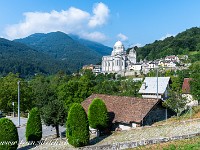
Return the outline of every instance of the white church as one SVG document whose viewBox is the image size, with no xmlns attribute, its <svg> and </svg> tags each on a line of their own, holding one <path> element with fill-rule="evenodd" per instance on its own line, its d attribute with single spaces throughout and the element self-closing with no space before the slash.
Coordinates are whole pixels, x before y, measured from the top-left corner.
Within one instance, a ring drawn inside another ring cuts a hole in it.
<svg viewBox="0 0 200 150">
<path fill-rule="evenodd" d="M 121 41 L 117 41 L 114 46 L 112 51 L 111 56 L 103 56 L 102 59 L 102 73 L 115 73 L 119 74 L 123 76 L 127 74 L 128 73 L 132 72 L 133 70 L 136 71 L 138 70 L 139 72 L 141 69 L 141 64 L 138 64 L 137 66 L 136 59 L 136 52 L 134 48 L 131 49 L 129 53 L 130 54 L 126 54 L 126 52 L 124 46 Z"/>
</svg>

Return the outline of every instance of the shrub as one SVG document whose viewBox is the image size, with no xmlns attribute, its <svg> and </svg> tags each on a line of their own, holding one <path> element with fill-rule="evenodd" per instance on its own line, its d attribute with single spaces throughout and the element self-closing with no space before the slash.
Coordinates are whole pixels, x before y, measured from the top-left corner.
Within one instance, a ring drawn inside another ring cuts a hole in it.
<svg viewBox="0 0 200 150">
<path fill-rule="evenodd" d="M 88 118 L 90 127 L 91 127 L 98 130 L 102 130 L 108 127 L 108 112 L 105 104 L 102 99 L 95 98 L 90 105 L 88 111 Z"/>
<path fill-rule="evenodd" d="M 74 103 L 70 108 L 68 115 L 67 122 L 67 137 L 69 144 L 73 145 L 75 147 L 79 147 L 87 145 L 89 142 L 89 126 L 88 122 L 87 115 L 83 108 L 80 104 L 76 103 Z"/>
<path fill-rule="evenodd" d="M 0 146 L 0 150 L 16 150 L 18 146 L 19 141 L 17 128 L 16 127 L 12 121 L 10 119 L 6 118 L 1 118 L 0 121 L 0 144 L 1 142 Z M 7 142 L 4 144 L 2 144 L 2 142 Z"/>
<path fill-rule="evenodd" d="M 28 141 L 37 142 L 35 141 L 40 141 L 42 137 L 42 126 L 40 114 L 38 109 L 37 108 L 33 108 L 29 113 L 29 117 L 27 122 L 26 131 L 26 140 Z"/>
</svg>

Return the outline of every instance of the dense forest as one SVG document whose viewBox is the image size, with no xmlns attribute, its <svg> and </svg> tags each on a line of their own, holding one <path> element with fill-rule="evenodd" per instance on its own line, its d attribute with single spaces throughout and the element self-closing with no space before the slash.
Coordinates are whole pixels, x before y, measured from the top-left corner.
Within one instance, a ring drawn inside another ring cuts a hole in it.
<svg viewBox="0 0 200 150">
<path fill-rule="evenodd" d="M 15 73 L 19 73 L 21 77 L 29 77 L 39 73 L 46 74 L 54 74 L 61 70 L 65 72 L 65 73 L 69 73 L 68 68 L 68 66 L 66 65 L 61 61 L 56 60 L 53 58 L 49 56 L 35 50 L 23 44 L 11 41 L 1 38 L 0 39 L 0 75 L 3 76 L 7 75 L 10 72 Z"/>
<path fill-rule="evenodd" d="M 111 49 L 111 48 L 102 45 L 95 42 L 93 42 L 86 40 L 80 39 L 75 36 L 71 36 L 74 38 L 72 38 L 68 35 L 62 32 L 53 32 L 45 34 L 39 33 L 31 35 L 23 39 L 18 39 L 14 41 L 16 41 L 27 45 L 28 46 L 53 57 L 54 58 L 58 60 L 60 60 L 67 65 L 71 72 L 74 72 L 80 69 L 83 65 L 92 64 L 96 64 L 100 62 L 103 55 L 110 53 Z"/>
<path fill-rule="evenodd" d="M 32 108 L 36 106 L 40 108 L 41 107 L 46 105 L 54 100 L 57 100 L 64 103 L 67 109 L 74 103 L 80 103 L 93 93 L 113 95 L 123 96 L 142 97 L 138 92 L 141 86 L 142 82 L 134 82 L 132 78 L 128 77 L 124 77 L 116 76 L 116 74 L 100 74 L 96 76 L 89 70 L 81 70 L 81 74 L 72 75 L 68 75 L 63 72 L 60 72 L 54 75 L 48 76 L 41 75 L 37 75 L 29 79 L 20 78 L 18 74 L 11 73 L 4 77 L 0 78 L 0 110 L 7 112 L 12 111 L 12 102 L 17 102 L 17 83 L 20 79 L 21 95 L 21 108 L 22 112 L 26 112 Z M 170 70 L 163 72 L 159 72 L 159 76 L 166 76 L 171 77 L 172 83 L 170 86 L 172 90 L 177 92 L 181 91 L 184 78 L 188 78 L 189 77 L 194 79 L 191 84 L 191 91 L 196 100 L 200 100 L 198 95 L 200 94 L 199 85 L 200 79 L 199 71 L 200 69 L 200 62 L 196 62 L 187 70 L 182 70 L 177 72 Z M 155 76 L 155 72 L 151 72 L 146 76 Z"/>
<path fill-rule="evenodd" d="M 168 55 L 189 55 L 189 58 L 190 56 L 192 63 L 200 58 L 200 28 L 196 27 L 194 27 L 192 28 L 178 34 L 174 37 L 172 36 L 167 38 L 163 40 L 157 40 L 151 44 L 148 44 L 143 47 L 139 48 L 136 49 L 138 58 L 137 56 L 138 61 L 141 59 L 153 60 L 157 59 L 162 58 Z"/>
</svg>

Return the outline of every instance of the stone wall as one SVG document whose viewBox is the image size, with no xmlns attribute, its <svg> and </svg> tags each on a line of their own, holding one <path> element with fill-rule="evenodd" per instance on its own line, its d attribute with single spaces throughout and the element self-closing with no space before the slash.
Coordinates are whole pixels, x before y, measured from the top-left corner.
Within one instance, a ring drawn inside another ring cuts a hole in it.
<svg viewBox="0 0 200 150">
<path fill-rule="evenodd" d="M 186 139 L 192 138 L 198 136 L 200 136 L 200 133 L 196 133 L 192 134 L 178 136 L 170 137 L 165 137 L 156 139 L 152 139 L 139 141 L 135 141 L 123 142 L 111 144 L 98 146 L 88 146 L 80 148 L 78 149 L 83 150 L 100 150 L 98 149 L 105 150 L 119 150 L 123 149 L 134 148 L 140 146 L 149 145 L 154 144 L 167 142 L 175 140 Z"/>
<path fill-rule="evenodd" d="M 143 124 L 143 126 L 146 125 L 151 125 L 156 122 L 161 121 L 166 119 L 166 110 L 162 105 L 160 102 L 159 104 L 154 107 L 153 110 L 151 110 L 149 114 L 144 118 L 142 126 Z M 172 110 L 167 109 L 167 118 L 169 118 L 173 115 L 174 115 L 176 114 L 171 111 Z"/>
</svg>

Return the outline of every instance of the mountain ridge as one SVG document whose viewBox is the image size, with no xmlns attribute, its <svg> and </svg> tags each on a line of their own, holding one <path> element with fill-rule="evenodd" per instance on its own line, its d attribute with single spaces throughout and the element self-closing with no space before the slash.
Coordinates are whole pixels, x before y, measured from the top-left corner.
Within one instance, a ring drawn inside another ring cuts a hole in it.
<svg viewBox="0 0 200 150">
<path fill-rule="evenodd" d="M 175 36 L 167 37 L 166 39 L 162 40 L 155 40 L 155 42 L 148 44 L 140 48 L 137 48 L 136 52 L 138 57 L 137 56 L 138 61 L 142 59 L 153 60 L 157 59 L 162 58 L 168 55 L 187 55 L 191 52 L 196 51 L 200 51 L 200 28 L 196 27 L 193 27 L 191 28 L 179 33 Z"/>
<path fill-rule="evenodd" d="M 25 44 L 19 43 L 2 38 L 0 38 L 0 74 L 3 76 L 9 73 L 9 72 L 18 73 L 23 77 L 28 76 L 33 76 L 38 73 L 49 74 L 54 74 L 61 70 L 67 73 L 69 73 L 67 66 L 60 61 L 56 60 L 53 58 L 27 46 Z"/>
<path fill-rule="evenodd" d="M 92 64 L 96 64 L 100 62 L 102 57 L 105 52 L 106 47 L 104 47 L 104 51 L 103 54 L 99 52 L 100 50 L 98 52 L 90 47 L 92 46 L 87 46 L 87 44 L 81 44 L 80 40 L 71 38 L 70 36 L 62 32 L 58 31 L 59 32 L 53 32 L 45 34 L 41 33 L 38 33 L 34 34 L 22 39 L 18 39 L 14 40 L 14 41 L 25 44 L 30 47 L 49 55 L 55 58 L 56 59 L 61 60 L 66 64 L 69 66 L 71 72 L 74 72 L 80 69 L 83 65 Z M 97 48 L 101 47 L 101 44 L 98 44 Z M 85 40 L 91 45 L 92 42 Z M 82 39 L 81 38 L 82 43 L 84 43 Z M 109 48 L 108 52 L 109 51 L 108 53 L 110 53 Z M 96 44 L 93 41 L 94 45 Z"/>
</svg>

